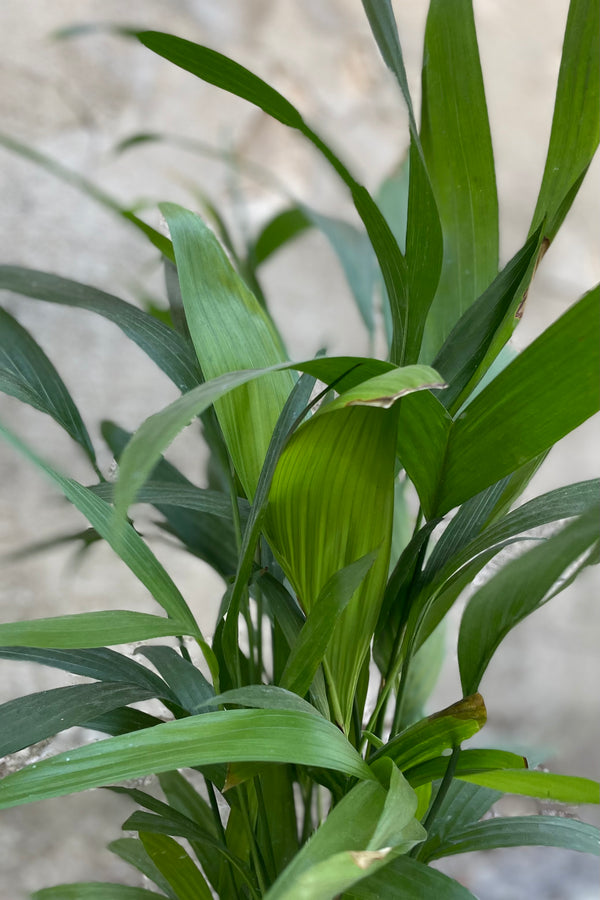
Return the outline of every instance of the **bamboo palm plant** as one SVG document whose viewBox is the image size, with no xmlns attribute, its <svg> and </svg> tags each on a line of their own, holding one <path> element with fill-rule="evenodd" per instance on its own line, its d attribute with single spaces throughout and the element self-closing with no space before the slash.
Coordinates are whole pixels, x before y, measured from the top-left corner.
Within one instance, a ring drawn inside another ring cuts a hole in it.
<svg viewBox="0 0 600 900">
<path fill-rule="evenodd" d="M 109 849 L 133 865 L 152 887 L 82 883 L 41 889 L 35 898 L 269 898 L 468 898 L 470 891 L 428 864 L 444 856 L 494 847 L 543 844 L 598 854 L 598 829 L 575 819 L 549 816 L 483 817 L 504 792 L 574 803 L 599 803 L 599 785 L 589 779 L 528 768 L 527 759 L 506 750 L 464 746 L 485 725 L 486 709 L 478 689 L 489 662 L 509 631 L 598 560 L 599 481 L 577 482 L 515 506 L 550 447 L 598 410 L 598 287 L 592 288 L 517 356 L 508 349 L 534 273 L 578 192 L 598 143 L 598 4 L 593 0 L 571 0 L 546 165 L 529 233 L 515 256 L 498 270 L 498 207 L 491 140 L 471 0 L 431 0 L 426 27 L 420 128 L 415 117 L 390 0 L 362 0 L 382 58 L 396 77 L 409 113 L 410 151 L 403 173 L 407 205 L 384 214 L 376 201 L 287 99 L 241 65 L 214 51 L 166 33 L 126 32 L 176 66 L 254 104 L 310 141 L 348 188 L 362 224 L 360 229 L 296 205 L 282 211 L 249 243 L 245 257 L 229 254 L 200 216 L 173 203 L 162 204 L 168 237 L 60 165 L 4 136 L 3 143 L 77 184 L 141 229 L 164 257 L 171 314 L 167 323 L 108 293 L 53 274 L 1 265 L 0 288 L 34 299 L 88 309 L 110 320 L 143 349 L 182 392 L 176 401 L 148 418 L 133 435 L 104 422 L 103 435 L 119 463 L 116 484 L 104 479 L 82 418 L 52 362 L 13 316 L 0 311 L 0 388 L 55 418 L 88 457 L 96 482 L 86 486 L 55 470 L 3 424 L 1 434 L 48 475 L 149 591 L 160 612 L 102 611 L 0 624 L 0 657 L 51 666 L 91 680 L 18 698 L 0 707 L 0 753 L 10 754 L 77 724 L 103 734 L 105 739 L 28 764 L 0 782 L 0 808 L 104 786 L 128 796 L 136 808 Z M 368 330 L 374 330 L 374 298 L 381 292 L 389 340 L 388 359 L 324 356 L 291 362 L 260 289 L 261 263 L 304 227 L 322 228 L 340 257 Z M 190 607 L 131 520 L 134 502 L 155 506 L 168 533 L 222 576 L 226 586 L 210 640 L 202 633 Z M 463 698 L 427 717 L 424 709 L 442 656 L 438 626 L 475 577 L 503 548 L 550 524 L 556 526 L 507 562 L 473 592 L 462 614 L 457 650 Z M 162 456 L 178 434 L 199 416 L 211 454 L 212 487 L 200 489 Z M 419 498 L 418 515 L 408 513 L 400 488 L 410 482 Z M 131 783 L 155 774 L 152 793 Z M 122 647 L 138 643 L 135 658 Z M 153 713 L 137 708 L 153 699 Z"/>
</svg>

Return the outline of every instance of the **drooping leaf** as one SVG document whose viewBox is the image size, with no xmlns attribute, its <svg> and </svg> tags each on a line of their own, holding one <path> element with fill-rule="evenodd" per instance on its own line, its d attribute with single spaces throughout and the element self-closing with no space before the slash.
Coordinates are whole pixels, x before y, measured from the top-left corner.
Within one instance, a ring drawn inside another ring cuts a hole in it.
<svg viewBox="0 0 600 900">
<path fill-rule="evenodd" d="M 153 638 L 186 634 L 188 625 L 175 619 L 124 610 L 111 610 L 76 614 L 24 621 L 0 624 L 0 645 L 18 647 L 24 646 L 36 648 L 73 649 L 98 648 L 146 640 Z"/>
<path fill-rule="evenodd" d="M 521 556 L 509 562 L 478 590 L 470 600 L 463 614 L 458 641 L 458 655 L 462 686 L 466 694 L 476 690 L 495 651 L 503 639 L 512 628 L 542 604 L 565 571 L 590 550 L 599 539 L 598 526 L 600 503 L 541 544 L 534 547 Z"/>
<path fill-rule="evenodd" d="M 404 363 L 404 334 L 407 312 L 407 270 L 405 260 L 387 223 L 368 191 L 356 181 L 347 168 L 331 149 L 306 123 L 296 108 L 272 87 L 239 64 L 213 50 L 168 34 L 147 31 L 138 33 L 137 37 L 148 48 L 198 77 L 254 104 L 282 123 L 298 130 L 319 150 L 350 190 L 355 207 L 364 224 L 379 263 L 390 302 L 394 332 L 391 357 L 396 366 Z"/>
<path fill-rule="evenodd" d="M 77 482 L 58 473 L 38 457 L 17 437 L 0 424 L 0 434 L 55 482 L 66 496 L 85 516 L 98 533 L 102 535 L 141 582 L 150 592 L 154 598 L 172 618 L 186 625 L 180 634 L 191 634 L 201 638 L 201 634 L 193 616 L 183 597 L 166 571 L 133 527 L 124 521 L 116 541 L 113 526 L 113 508 Z M 18 642 L 23 645 L 35 645 L 26 639 Z M 112 643 L 125 643 L 128 639 L 121 641 L 112 641 Z M 7 642 L 0 637 L 0 645 Z"/>
<path fill-rule="evenodd" d="M 443 843 L 429 858 L 434 859 L 467 852 L 495 849 L 502 847 L 541 846 L 557 847 L 600 856 L 600 831 L 590 824 L 563 817 L 539 815 L 523 816 L 495 817 L 474 824 L 460 831 L 453 832 L 451 839 Z"/>
<path fill-rule="evenodd" d="M 498 207 L 492 146 L 471 0 L 460 0 L 451 4 L 441 0 L 434 0 L 429 7 L 425 34 L 421 139 L 426 163 L 442 225 L 444 252 L 441 276 L 426 325 L 422 357 L 426 361 L 431 360 L 463 313 L 485 290 L 498 273 Z"/>
<path fill-rule="evenodd" d="M 113 322 L 157 364 L 181 391 L 190 390 L 202 381 L 202 376 L 192 349 L 177 332 L 144 311 L 112 295 L 93 287 L 48 273 L 16 266 L 0 265 L 0 288 L 34 299 L 88 310 L 96 313 Z"/>
<path fill-rule="evenodd" d="M 318 716 L 318 710 L 306 701 L 291 691 L 275 685 L 254 684 L 227 691 L 217 695 L 205 702 L 205 706 L 232 704 L 253 708 L 276 709 L 286 709 L 306 712 Z"/>
<path fill-rule="evenodd" d="M 144 690 L 137 685 L 129 685 L 121 683 L 102 682 L 62 687 L 20 697 L 0 705 L 0 757 L 18 751 L 71 727 L 84 724 L 91 718 L 124 705 L 156 697 L 155 691 Z"/>
<path fill-rule="evenodd" d="M 298 712 L 260 709 L 216 712 L 173 721 L 131 734 L 111 738 L 33 764 L 4 778 L 0 784 L 0 809 L 48 797 L 60 796 L 113 782 L 178 768 L 223 762 L 256 761 L 288 762 L 332 769 L 369 780 L 373 778 L 371 771 L 336 726 L 321 717 Z"/>
<path fill-rule="evenodd" d="M 558 231 L 576 195 L 584 176 L 598 146 L 600 127 L 600 75 L 597 63 L 600 52 L 600 16 L 598 4 L 593 0 L 571 0 L 565 34 L 549 145 L 543 177 L 531 227 L 532 231 L 544 221 L 544 236 L 549 243 Z"/>
<path fill-rule="evenodd" d="M 440 848 L 451 845 L 456 834 L 468 829 L 479 821 L 502 796 L 502 792 L 465 782 L 455 778 L 451 783 L 440 805 L 433 821 L 429 824 L 427 839 L 417 849 L 415 856 L 422 862 L 428 863 L 438 856 Z"/>
<path fill-rule="evenodd" d="M 161 676 L 170 687 L 179 705 L 190 714 L 196 714 L 208 699 L 215 693 L 212 687 L 197 667 L 180 655 L 174 648 L 166 646 L 147 646 L 138 649 L 138 652 L 145 656 L 155 667 Z"/>
<path fill-rule="evenodd" d="M 0 390 L 48 414 L 81 446 L 93 465 L 97 469 L 95 453 L 87 430 L 78 409 L 56 369 L 38 344 L 18 322 L 0 307 Z"/>
<path fill-rule="evenodd" d="M 467 781 L 507 793 L 517 794 L 571 804 L 600 804 L 600 783 L 586 778 L 525 769 L 496 769 L 477 773 L 463 774 L 457 772 L 457 776 Z"/>
</svg>

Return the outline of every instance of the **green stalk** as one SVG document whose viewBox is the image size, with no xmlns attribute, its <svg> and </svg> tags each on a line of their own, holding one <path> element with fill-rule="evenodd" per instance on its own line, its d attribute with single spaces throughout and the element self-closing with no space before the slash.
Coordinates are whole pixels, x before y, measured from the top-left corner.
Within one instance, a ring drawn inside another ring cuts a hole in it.
<svg viewBox="0 0 600 900">
<path fill-rule="evenodd" d="M 267 878 L 265 868 L 252 826 L 248 805 L 245 786 L 241 785 L 238 791 L 240 803 L 240 809 L 245 823 L 249 841 L 249 847 L 251 856 L 261 895 L 265 895 L 267 888 Z"/>
</svg>

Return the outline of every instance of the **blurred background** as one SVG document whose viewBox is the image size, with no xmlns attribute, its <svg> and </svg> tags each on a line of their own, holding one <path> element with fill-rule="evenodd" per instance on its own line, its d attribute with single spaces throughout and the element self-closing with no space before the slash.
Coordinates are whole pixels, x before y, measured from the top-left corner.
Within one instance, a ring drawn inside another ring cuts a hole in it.
<svg viewBox="0 0 600 900">
<path fill-rule="evenodd" d="M 308 142 L 247 104 L 193 78 L 131 41 L 98 33 L 58 42 L 52 32 L 75 23 L 111 22 L 172 32 L 227 53 L 273 84 L 295 104 L 371 191 L 397 166 L 407 147 L 407 118 L 397 86 L 382 63 L 359 2 L 344 0 L 128 0 L 2 0 L 0 7 L 0 130 L 84 175 L 127 206 L 140 202 L 147 222 L 162 227 L 156 203 L 168 199 L 198 210 L 207 196 L 239 234 L 252 233 L 287 201 L 273 184 L 213 157 L 166 143 L 142 144 L 118 155 L 116 145 L 136 132 L 156 132 L 186 137 L 270 170 L 287 191 L 324 213 L 355 219 L 346 191 Z M 504 643 L 481 685 L 490 715 L 484 741 L 532 749 L 555 770 L 600 778 L 597 684 L 600 680 L 598 574 L 589 570 L 576 585 L 516 629 Z M 474 0 L 496 161 L 503 265 L 526 237 L 544 166 L 568 0 Z M 0 147 L 0 261 L 46 270 L 93 285 L 142 305 L 163 302 L 163 280 L 156 251 L 131 227 L 40 167 Z M 12 562 L 5 557 L 26 545 L 85 527 L 81 518 L 28 463 L 0 443 L 0 618 L 4 621 L 111 607 L 153 611 L 152 600 L 106 546 L 96 545 L 79 560 L 72 545 Z M 108 418 L 129 429 L 176 397 L 176 389 L 116 327 L 96 316 L 5 294 L 1 301 L 35 337 L 58 368 L 85 418 L 106 474 L 113 460 L 99 437 L 99 422 Z M 104 849 L 130 811 L 125 799 L 99 791 L 7 811 L 0 816 L 0 900 L 13 900 L 60 880 L 132 880 L 127 868 Z M 324 238 L 313 230 L 273 256 L 263 269 L 263 287 L 293 359 L 306 358 L 325 345 L 330 353 L 368 354 L 368 340 L 337 261 Z M 600 278 L 597 231 L 600 166 L 597 158 L 565 223 L 537 275 L 515 343 L 525 345 Z M 596 896 L 597 867 L 593 860 L 548 848 L 456 858 L 452 871 L 482 900 L 528 897 L 586 900 Z M 0 418 L 57 468 L 87 484 L 95 479 L 87 463 L 50 418 L 0 395 Z M 597 474 L 598 421 L 589 422 L 554 449 L 527 496 Z M 158 537 L 152 545 L 202 622 L 212 623 L 223 587 L 219 577 Z M 426 0 L 394 4 L 413 98 L 418 108 Z M 63 674 L 45 668 L 2 662 L 0 701 L 67 683 Z M 170 458 L 202 485 L 205 461 L 194 425 L 175 443 Z M 460 696 L 451 639 L 447 663 L 432 705 L 439 709 Z M 66 735 L 49 748 L 53 752 L 83 736 Z M 594 822 L 595 811 L 588 808 L 578 813 Z M 148 519 L 146 535 L 158 534 Z"/>
</svg>

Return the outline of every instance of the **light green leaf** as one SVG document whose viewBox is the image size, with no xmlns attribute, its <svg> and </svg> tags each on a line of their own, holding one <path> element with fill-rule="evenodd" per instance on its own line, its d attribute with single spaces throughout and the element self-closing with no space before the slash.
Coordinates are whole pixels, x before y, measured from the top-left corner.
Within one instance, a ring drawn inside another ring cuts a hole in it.
<svg viewBox="0 0 600 900">
<path fill-rule="evenodd" d="M 476 690 L 496 649 L 510 630 L 542 604 L 566 570 L 591 549 L 598 540 L 599 503 L 595 507 L 565 527 L 560 532 L 516 559 L 510 561 L 477 591 L 470 600 L 463 614 L 458 641 L 458 655 L 462 686 L 466 694 Z"/>
<path fill-rule="evenodd" d="M 23 749 L 73 726 L 85 724 L 90 719 L 124 705 L 156 697 L 156 691 L 144 690 L 139 686 L 120 683 L 101 682 L 97 683 L 72 685 L 23 696 L 0 705 L 0 757 Z"/>
<path fill-rule="evenodd" d="M 135 838 L 121 838 L 108 843 L 108 849 L 117 856 L 131 865 L 148 878 L 171 900 L 177 900 L 176 896 L 165 879 L 150 858 L 139 839 Z"/>
<path fill-rule="evenodd" d="M 144 847 L 150 858 L 174 890 L 179 900 L 212 900 L 212 894 L 203 876 L 183 847 L 168 835 L 140 833 L 140 838 Z"/>
<path fill-rule="evenodd" d="M 95 452 L 82 418 L 64 383 L 53 365 L 41 348 L 16 319 L 0 307 L 0 390 L 50 415 L 82 448 L 97 471 Z"/>
<path fill-rule="evenodd" d="M 538 846 L 558 847 L 600 856 L 600 831 L 592 825 L 572 819 L 554 816 L 532 815 L 534 816 L 515 816 L 487 819 L 455 832 L 428 859 L 436 859 L 457 854 L 503 847 Z"/>
<path fill-rule="evenodd" d="M 215 712 L 170 722 L 130 734 L 111 738 L 30 765 L 4 778 L 0 784 L 0 809 L 55 796 L 61 796 L 114 782 L 179 768 L 225 762 L 248 761 L 286 762 L 333 769 L 360 778 L 373 779 L 371 771 L 337 727 L 319 716 L 284 710 L 278 711 L 258 709 Z"/>
<path fill-rule="evenodd" d="M 295 693 L 275 685 L 254 684 L 240 688 L 229 690 L 215 696 L 205 702 L 204 706 L 231 704 L 254 708 L 295 710 L 315 715 L 319 714 L 318 710 Z"/>
<path fill-rule="evenodd" d="M 93 287 L 48 273 L 15 266 L 0 265 L 0 288 L 32 298 L 61 305 L 84 309 L 97 313 L 115 324 L 149 356 L 182 391 L 190 390 L 202 381 L 202 375 L 192 349 L 177 332 L 144 311 L 112 295 Z"/>
<path fill-rule="evenodd" d="M 523 757 L 509 751 L 480 749 L 461 749 L 455 769 L 455 777 L 470 781 L 472 776 L 502 770 L 526 770 L 528 761 Z M 420 786 L 443 778 L 448 767 L 449 756 L 445 755 L 427 761 L 416 766 L 404 773 L 406 778 L 415 789 Z"/>
<path fill-rule="evenodd" d="M 468 782 L 481 785 L 507 793 L 517 794 L 571 804 L 600 804 L 600 784 L 590 779 L 574 776 L 569 776 L 533 770 L 520 770 L 502 769 L 470 774 L 456 774 Z"/>
<path fill-rule="evenodd" d="M 22 646 L 43 648 L 72 649 L 96 648 L 135 642 L 161 637 L 186 634 L 188 625 L 175 619 L 124 610 L 109 610 L 96 612 L 82 613 L 35 620 L 0 624 L 0 645 L 18 647 Z"/>
<path fill-rule="evenodd" d="M 571 0 L 565 34 L 548 152 L 541 186 L 531 228 L 532 232 L 544 221 L 544 235 L 548 243 L 553 239 L 568 212 L 598 145 L 600 128 L 600 75 L 598 67 L 600 52 L 600 9 L 596 0 Z"/>
<path fill-rule="evenodd" d="M 307 692 L 326 651 L 334 631 L 336 623 L 375 561 L 377 554 L 373 552 L 352 563 L 333 575 L 322 589 L 290 653 L 280 682 L 282 687 L 303 697 Z"/>
<path fill-rule="evenodd" d="M 271 320 L 234 270 L 212 232 L 195 214 L 173 204 L 162 204 L 161 209 L 169 225 L 174 245 L 182 295 L 188 326 L 204 376 L 208 380 L 233 371 L 248 369 L 265 369 L 285 361 L 284 348 Z M 250 383 L 230 396 L 215 399 L 215 407 L 232 460 L 248 497 L 252 500 L 274 426 L 296 379 L 290 371 L 267 373 L 258 385 Z"/>
<path fill-rule="evenodd" d="M 186 625 L 180 634 L 189 634 L 201 638 L 201 634 L 192 614 L 183 597 L 170 577 L 149 548 L 131 525 L 123 521 L 116 540 L 113 525 L 113 509 L 90 490 L 77 482 L 58 473 L 38 457 L 10 431 L 0 424 L 0 434 L 55 482 L 66 496 L 86 517 L 99 534 L 104 538 L 168 614 L 172 618 Z M 21 644 L 30 645 L 31 641 L 23 640 Z M 0 645 L 7 642 L 0 639 Z M 111 643 L 124 643 L 124 640 Z"/>
<path fill-rule="evenodd" d="M 421 139 L 426 163 L 442 225 L 444 250 L 442 270 L 437 292 L 432 304 L 425 331 L 422 359 L 429 360 L 433 358 L 462 314 L 485 290 L 498 273 L 498 207 L 492 146 L 471 0 L 458 0 L 451 4 L 444 0 L 434 0 L 430 4 L 425 34 Z"/>
<path fill-rule="evenodd" d="M 456 747 L 479 731 L 485 723 L 487 715 L 483 699 L 479 694 L 474 694 L 411 726 L 396 736 L 370 757 L 370 761 L 374 762 L 381 758 L 391 758 L 401 771 L 405 771 L 440 755 L 442 751 Z"/>
</svg>

